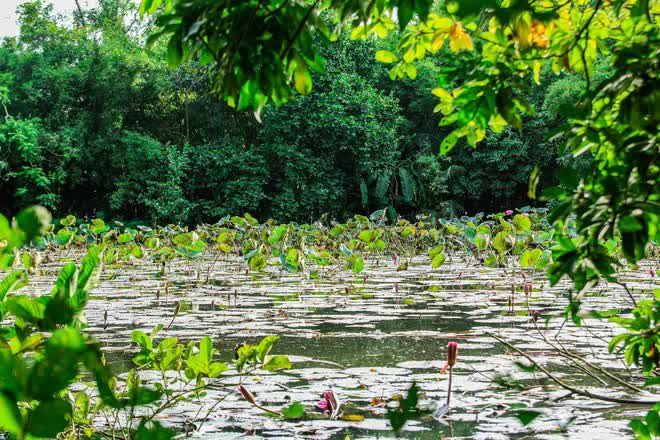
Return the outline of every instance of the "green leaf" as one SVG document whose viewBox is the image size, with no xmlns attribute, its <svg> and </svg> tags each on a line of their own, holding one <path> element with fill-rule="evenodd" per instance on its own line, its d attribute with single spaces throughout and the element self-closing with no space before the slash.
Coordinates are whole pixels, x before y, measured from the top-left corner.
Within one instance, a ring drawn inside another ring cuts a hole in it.
<svg viewBox="0 0 660 440">
<path fill-rule="evenodd" d="M 444 245 L 439 245 L 432 248 L 428 251 L 429 258 L 433 259 L 434 257 L 443 252 L 443 251 L 445 247 Z"/>
<path fill-rule="evenodd" d="M 400 167 L 399 172 L 402 193 L 404 198 L 405 202 L 412 205 L 414 202 L 414 184 L 410 172 L 406 168 Z"/>
<path fill-rule="evenodd" d="M 487 248 L 490 241 L 490 236 L 486 234 L 482 233 L 477 233 L 474 238 L 474 243 L 476 247 L 480 250 L 484 250 Z"/>
<path fill-rule="evenodd" d="M 521 267 L 526 268 L 532 266 L 536 266 L 540 259 L 543 254 L 542 250 L 538 248 L 528 249 L 524 251 L 520 258 L 520 263 Z"/>
<path fill-rule="evenodd" d="M 21 417 L 16 402 L 15 402 L 2 392 L 0 392 L 0 429 L 5 430 L 12 434 L 18 434 L 21 429 Z"/>
<path fill-rule="evenodd" d="M 529 218 L 530 217 L 524 216 L 522 214 L 518 214 L 514 216 L 513 223 L 514 227 L 516 230 L 516 232 L 527 232 L 531 230 L 531 222 Z"/>
<path fill-rule="evenodd" d="M 433 257 L 431 264 L 433 269 L 435 269 L 443 265 L 446 259 L 446 257 L 444 253 L 439 253 Z"/>
<path fill-rule="evenodd" d="M 621 232 L 634 232 L 639 231 L 643 229 L 643 225 L 634 217 L 629 215 L 621 218 L 618 225 Z"/>
<path fill-rule="evenodd" d="M 173 439 L 176 433 L 175 430 L 161 426 L 159 422 L 153 421 L 146 422 L 142 419 L 135 434 L 135 440 L 169 440 Z"/>
<path fill-rule="evenodd" d="M 305 65 L 299 62 L 296 68 L 294 75 L 294 84 L 296 91 L 302 95 L 306 95 L 310 93 L 312 88 L 312 80 L 311 75 L 309 71 Z"/>
<path fill-rule="evenodd" d="M 180 33 L 174 33 L 170 38 L 167 49 L 167 56 L 168 64 L 169 68 L 174 69 L 178 67 L 182 63 L 183 59 L 183 42 Z"/>
<path fill-rule="evenodd" d="M 366 209 L 368 202 L 368 191 L 366 183 L 363 178 L 360 183 L 361 202 L 361 206 Z"/>
<path fill-rule="evenodd" d="M 7 295 L 12 292 L 26 285 L 28 281 L 24 271 L 19 270 L 9 273 L 0 283 L 0 302 L 2 302 Z"/>
<path fill-rule="evenodd" d="M 28 242 L 35 237 L 44 233 L 50 224 L 52 219 L 51 215 L 46 208 L 39 206 L 35 206 L 22 210 L 16 217 L 16 222 L 18 226 L 25 234 L 25 242 Z"/>
<path fill-rule="evenodd" d="M 354 254 L 353 259 L 352 268 L 353 272 L 358 273 L 362 272 L 364 268 L 364 261 L 361 255 L 355 255 Z"/>
<path fill-rule="evenodd" d="M 529 425 L 529 424 L 542 414 L 540 413 L 535 411 L 529 410 L 520 410 L 515 413 L 515 417 L 525 426 Z"/>
<path fill-rule="evenodd" d="M 72 417 L 72 408 L 69 402 L 59 399 L 42 402 L 30 413 L 28 420 L 26 431 L 36 437 L 49 438 L 53 438 L 66 429 L 70 425 Z"/>
<path fill-rule="evenodd" d="M 535 166 L 530 175 L 528 185 L 528 196 L 531 200 L 535 200 L 537 197 L 537 188 L 540 181 L 541 173 L 538 166 Z"/>
<path fill-rule="evenodd" d="M 121 233 L 117 238 L 118 243 L 124 244 L 129 242 L 133 240 L 133 235 L 129 233 Z"/>
<path fill-rule="evenodd" d="M 279 336 L 271 335 L 265 337 L 261 340 L 257 346 L 257 358 L 260 362 L 264 362 L 272 347 L 280 338 Z"/>
<path fill-rule="evenodd" d="M 369 230 L 362 230 L 358 235 L 358 239 L 359 239 L 364 242 L 369 243 L 375 240 L 376 236 L 376 235 L 373 231 Z"/>
<path fill-rule="evenodd" d="M 383 63 L 393 63 L 398 61 L 399 60 L 398 56 L 394 53 L 390 51 L 384 50 L 380 50 L 376 52 L 375 57 L 376 60 Z"/>
<path fill-rule="evenodd" d="M 538 370 L 538 366 L 536 363 L 526 364 L 522 362 L 516 361 L 515 364 L 520 370 L 529 373 L 533 373 L 537 371 Z"/>
<path fill-rule="evenodd" d="M 387 200 L 386 196 L 391 182 L 391 174 L 381 174 L 378 178 L 376 185 L 375 191 L 375 195 L 378 202 L 382 204 L 386 204 Z"/>
<path fill-rule="evenodd" d="M 633 419 L 629 424 L 634 433 L 637 435 L 637 440 L 651 440 L 651 436 L 647 426 L 643 422 L 642 420 L 638 419 Z"/>
<path fill-rule="evenodd" d="M 398 7 L 398 14 L 397 16 L 399 24 L 400 30 L 404 30 L 412 18 L 413 15 L 412 2 L 411 0 L 404 0 L 399 2 Z"/>
<path fill-rule="evenodd" d="M 201 338 L 199 348 L 199 355 L 202 360 L 208 365 L 211 363 L 213 350 L 212 341 L 209 336 L 205 336 Z"/>
<path fill-rule="evenodd" d="M 273 356 L 268 356 L 263 364 L 262 369 L 269 371 L 274 371 L 282 369 L 289 369 L 293 367 L 290 361 L 287 356 L 279 355 Z"/>
<path fill-rule="evenodd" d="M 390 421 L 392 428 L 395 432 L 399 432 L 407 422 L 409 420 L 415 417 L 419 414 L 418 407 L 417 409 L 419 388 L 414 382 L 409 389 L 406 398 L 399 401 L 399 406 L 395 408 L 387 408 L 386 418 Z"/>
<path fill-rule="evenodd" d="M 60 220 L 60 224 L 66 227 L 75 225 L 76 221 L 76 217 L 72 215 L 67 215 L 66 217 Z"/>
<path fill-rule="evenodd" d="M 447 155 L 455 146 L 458 140 L 458 135 L 456 129 L 446 136 L 443 140 L 440 145 L 440 155 Z"/>
<path fill-rule="evenodd" d="M 500 253 L 505 253 L 514 247 L 515 242 L 515 238 L 509 233 L 505 231 L 500 231 L 495 237 L 493 241 L 493 247 Z"/>
<path fill-rule="evenodd" d="M 282 239 L 287 230 L 287 226 L 286 224 L 282 224 L 273 229 L 270 234 L 269 240 L 268 240 L 270 244 L 274 244 L 279 243 Z"/>
<path fill-rule="evenodd" d="M 144 349 L 148 351 L 151 351 L 153 347 L 152 339 L 147 335 L 143 332 L 139 330 L 135 330 L 131 332 L 131 340 L 139 345 Z"/>
<path fill-rule="evenodd" d="M 303 405 L 299 402 L 295 402 L 290 405 L 282 410 L 282 415 L 287 419 L 299 419 L 305 417 L 305 410 Z"/>
<path fill-rule="evenodd" d="M 217 362 L 211 364 L 209 368 L 209 372 L 208 376 L 211 378 L 216 378 L 220 376 L 221 374 L 229 369 L 229 367 L 223 363 Z"/>
</svg>

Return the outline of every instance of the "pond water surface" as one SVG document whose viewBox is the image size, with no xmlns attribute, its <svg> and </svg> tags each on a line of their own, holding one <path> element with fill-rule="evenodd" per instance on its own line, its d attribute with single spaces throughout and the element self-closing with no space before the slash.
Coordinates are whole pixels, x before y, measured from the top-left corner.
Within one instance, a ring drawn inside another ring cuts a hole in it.
<svg viewBox="0 0 660 440">
<path fill-rule="evenodd" d="M 609 379 L 602 383 L 572 365 L 542 338 L 555 343 L 555 336 L 568 351 L 634 383 L 622 361 L 607 354 L 607 343 L 617 328 L 603 320 L 587 319 L 580 329 L 559 317 L 566 306 L 566 285 L 551 287 L 540 274 L 531 279 L 534 289 L 529 299 L 521 291 L 522 274 L 468 264 L 456 255 L 434 271 L 425 257 L 414 258 L 406 271 L 397 271 L 389 259 L 368 261 L 364 272 L 356 275 L 339 268 L 321 269 L 314 280 L 309 273 L 287 273 L 273 267 L 263 274 L 247 273 L 239 257 L 212 264 L 213 258 L 194 263 L 175 261 L 166 277 L 159 277 L 157 265 L 142 262 L 105 269 L 86 310 L 90 330 L 102 343 L 115 372 L 126 371 L 137 348 L 130 341 L 130 333 L 137 328 L 149 333 L 156 324 L 171 325 L 160 337 L 176 336 L 185 341 L 211 335 L 223 360 L 231 364 L 236 343 L 256 343 L 265 335 L 281 336 L 272 353 L 289 355 L 294 368 L 274 373 L 263 372 L 245 383 L 263 406 L 279 409 L 293 402 L 302 402 L 308 412 L 319 414 L 314 420 L 284 421 L 266 416 L 233 391 L 206 416 L 208 409 L 226 394 L 226 387 L 213 387 L 204 398 L 164 411 L 158 419 L 165 424 L 201 428 L 191 435 L 207 439 L 244 438 L 394 438 L 378 399 L 405 393 L 414 380 L 421 389 L 422 406 L 429 407 L 445 402 L 448 375 L 440 373 L 449 340 L 459 342 L 458 362 L 454 369 L 451 408 L 440 422 L 427 415 L 408 423 L 400 435 L 404 438 L 545 439 L 573 438 L 588 439 L 631 438 L 627 425 L 631 417 L 646 413 L 646 408 L 590 400 L 567 392 L 538 373 L 524 373 L 513 362 L 526 361 L 485 333 L 492 332 L 527 352 L 563 380 L 601 394 L 625 395 L 622 388 Z M 631 305 L 622 287 L 602 284 L 584 299 L 584 310 L 627 309 Z M 314 407 L 324 391 L 331 389 L 343 401 L 343 414 L 364 416 L 364 421 L 324 419 Z M 637 297 L 648 296 L 656 283 L 645 266 L 620 276 Z M 51 285 L 60 262 L 53 262 L 25 289 L 40 292 Z M 523 406 L 542 414 L 526 427 L 514 415 Z M 523 390 L 505 387 L 495 379 L 504 375 L 528 386 Z M 227 371 L 219 380 L 225 385 L 237 384 L 238 376 Z M 517 285 L 512 311 L 510 302 L 512 282 Z M 181 311 L 172 322 L 175 303 L 182 302 Z M 541 316 L 535 324 L 530 317 L 536 310 Z"/>
</svg>

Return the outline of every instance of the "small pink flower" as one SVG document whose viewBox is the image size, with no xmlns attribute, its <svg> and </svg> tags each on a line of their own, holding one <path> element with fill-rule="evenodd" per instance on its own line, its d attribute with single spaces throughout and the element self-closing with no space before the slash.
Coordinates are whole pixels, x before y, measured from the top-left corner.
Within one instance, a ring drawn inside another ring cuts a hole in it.
<svg viewBox="0 0 660 440">
<path fill-rule="evenodd" d="M 527 213 L 522 213 L 522 216 L 527 217 L 530 215 Z"/>
<path fill-rule="evenodd" d="M 325 398 L 321 400 L 316 404 L 317 408 L 321 409 L 325 415 L 327 412 L 328 406 L 328 402 Z"/>
<path fill-rule="evenodd" d="M 337 411 L 339 406 L 333 392 L 331 390 L 323 392 L 323 398 L 315 405 L 322 410 L 324 415 L 327 415 L 329 409 L 333 415 Z"/>
<path fill-rule="evenodd" d="M 512 215 L 514 212 L 513 210 L 509 209 L 510 210 L 506 210 L 505 213 L 508 216 Z"/>
</svg>

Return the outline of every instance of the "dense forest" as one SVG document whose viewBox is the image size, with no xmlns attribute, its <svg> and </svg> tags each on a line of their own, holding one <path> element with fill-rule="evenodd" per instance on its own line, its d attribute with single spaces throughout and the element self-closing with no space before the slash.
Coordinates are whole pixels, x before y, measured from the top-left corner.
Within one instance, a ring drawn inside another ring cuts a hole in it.
<svg viewBox="0 0 660 440">
<path fill-rule="evenodd" d="M 4 39 L 0 47 L 0 97 L 5 113 L 0 126 L 0 204 L 7 213 L 37 202 L 56 212 L 158 223 L 177 222 L 191 224 L 214 221 L 223 216 L 242 212 L 283 221 L 309 221 L 326 213 L 337 219 L 390 206 L 403 215 L 426 213 L 441 215 L 499 211 L 532 203 L 526 198 L 529 175 L 537 165 L 550 180 L 556 168 L 574 161 L 561 153 L 558 140 L 549 141 L 587 85 L 580 75 L 556 75 L 548 68 L 540 72 L 540 86 L 530 81 L 527 98 L 534 107 L 522 129 L 506 128 L 501 134 L 490 132 L 477 150 L 462 141 L 448 156 L 439 156 L 437 147 L 450 130 L 437 125 L 442 115 L 433 112 L 438 99 L 430 92 L 453 58 L 439 56 L 418 63 L 416 80 L 390 80 L 388 66 L 376 61 L 375 52 L 395 44 L 396 36 L 385 40 L 353 40 L 346 34 L 323 49 L 328 73 L 314 76 L 315 93 L 297 98 L 282 106 L 268 105 L 258 122 L 251 112 L 237 112 L 212 96 L 208 69 L 193 60 L 173 70 L 168 68 L 165 44 L 145 45 L 152 24 L 139 18 L 131 1 L 100 1 L 100 7 L 64 17 L 55 15 L 47 2 L 31 2 L 20 5 L 20 36 Z M 592 83 L 607 76 L 607 63 L 598 64 Z"/>
</svg>

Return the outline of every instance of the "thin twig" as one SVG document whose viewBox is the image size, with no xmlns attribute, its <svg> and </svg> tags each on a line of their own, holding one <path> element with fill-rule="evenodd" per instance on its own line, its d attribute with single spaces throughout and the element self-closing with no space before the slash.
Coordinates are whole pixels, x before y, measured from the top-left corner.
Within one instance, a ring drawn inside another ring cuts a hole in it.
<svg viewBox="0 0 660 440">
<path fill-rule="evenodd" d="M 652 400 L 638 400 L 612 397 L 593 393 L 589 391 L 570 385 L 561 380 L 545 368 L 539 364 L 529 355 L 502 338 L 497 336 L 487 331 L 486 334 L 524 357 L 531 362 L 550 379 L 556 383 L 561 387 L 576 394 L 577 394 L 594 399 L 617 403 L 635 405 L 653 405 L 660 403 L 660 399 Z"/>
</svg>

